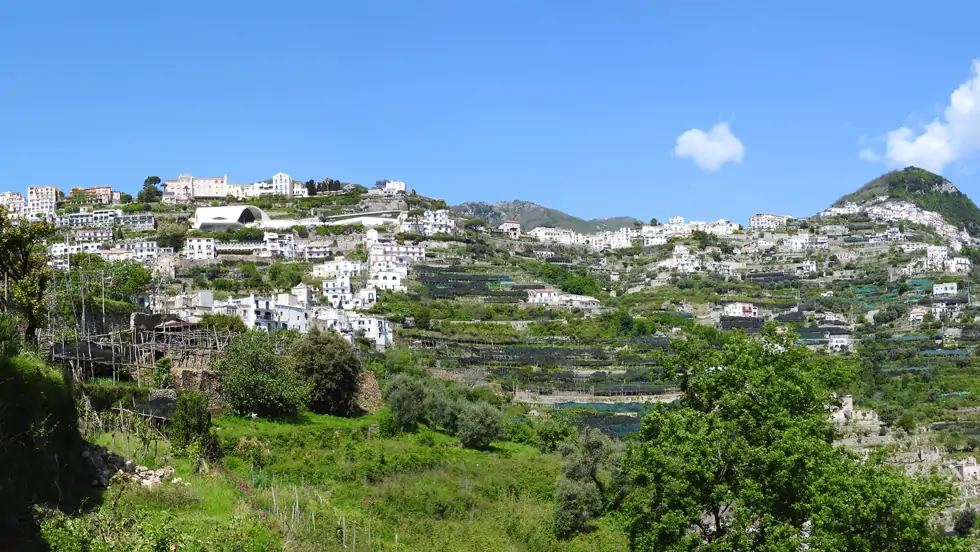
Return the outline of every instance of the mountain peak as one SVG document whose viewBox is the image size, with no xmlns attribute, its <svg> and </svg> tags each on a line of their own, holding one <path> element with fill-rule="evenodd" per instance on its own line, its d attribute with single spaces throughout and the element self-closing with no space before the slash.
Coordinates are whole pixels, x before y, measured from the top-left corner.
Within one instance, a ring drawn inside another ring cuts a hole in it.
<svg viewBox="0 0 980 552">
<path fill-rule="evenodd" d="M 590 233 L 607 230 L 615 230 L 631 225 L 638 220 L 631 217 L 619 217 L 587 220 L 577 217 L 524 200 L 514 200 L 494 203 L 480 202 L 469 202 L 452 207 L 453 211 L 462 216 L 481 218 L 494 227 L 506 220 L 520 223 L 523 229 L 528 230 L 542 226 L 561 228 L 583 233 Z"/>
<path fill-rule="evenodd" d="M 937 212 L 950 223 L 964 229 L 972 235 L 980 235 L 980 209 L 948 180 L 942 176 L 914 166 L 886 173 L 867 183 L 854 192 L 838 199 L 832 206 L 838 207 L 848 203 L 865 204 L 879 197 L 910 202 L 924 210 Z"/>
</svg>

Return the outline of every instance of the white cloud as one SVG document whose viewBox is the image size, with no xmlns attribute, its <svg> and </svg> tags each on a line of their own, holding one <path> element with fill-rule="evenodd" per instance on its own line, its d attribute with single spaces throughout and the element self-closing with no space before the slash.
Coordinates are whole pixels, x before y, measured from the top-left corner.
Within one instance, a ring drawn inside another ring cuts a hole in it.
<svg viewBox="0 0 980 552">
<path fill-rule="evenodd" d="M 706 132 L 700 129 L 690 129 L 681 134 L 677 139 L 674 154 L 680 157 L 689 157 L 703 170 L 711 172 L 718 170 L 723 164 L 730 162 L 740 163 L 743 158 L 745 149 L 740 140 L 731 132 L 728 123 L 723 122 L 717 124 Z"/>
<path fill-rule="evenodd" d="M 980 150 L 980 59 L 972 62 L 972 77 L 957 88 L 951 95 L 949 105 L 945 108 L 943 117 L 935 120 L 918 133 L 907 125 L 885 133 L 886 149 L 882 155 L 869 151 L 870 156 L 865 153 L 866 148 L 859 153 L 860 158 L 870 160 L 883 159 L 889 167 L 898 168 L 914 165 L 940 174 L 946 165 L 966 158 Z"/>
<path fill-rule="evenodd" d="M 871 161 L 878 161 L 881 157 L 877 154 L 870 148 L 865 147 L 861 149 L 859 153 L 859 157 L 864 160 Z"/>
</svg>

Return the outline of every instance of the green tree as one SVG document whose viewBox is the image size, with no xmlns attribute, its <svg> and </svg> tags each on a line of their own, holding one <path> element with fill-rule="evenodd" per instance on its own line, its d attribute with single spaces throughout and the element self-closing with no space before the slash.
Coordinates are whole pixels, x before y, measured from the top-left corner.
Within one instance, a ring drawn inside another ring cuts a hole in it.
<svg viewBox="0 0 980 552">
<path fill-rule="evenodd" d="M 504 433 L 502 414 L 498 409 L 486 403 L 470 403 L 460 412 L 457 422 L 457 434 L 464 446 L 468 448 L 483 449 L 488 448 L 492 441 L 502 438 Z"/>
<path fill-rule="evenodd" d="M 309 384 L 284 365 L 265 332 L 254 331 L 235 336 L 224 353 L 214 361 L 214 367 L 221 375 L 222 390 L 232 410 L 239 415 L 249 415 L 253 413 L 266 417 L 287 418 L 295 417 L 306 406 L 311 390 Z"/>
<path fill-rule="evenodd" d="M 314 412 L 345 416 L 353 414 L 357 411 L 356 397 L 358 389 L 358 381 L 361 371 L 361 364 L 353 347 L 340 334 L 333 330 L 321 331 L 315 327 L 304 336 L 291 344 L 288 357 L 293 370 L 303 378 L 312 388 L 309 407 Z"/>
<path fill-rule="evenodd" d="M 936 478 L 910 478 L 875 457 L 861 463 L 855 454 L 832 445 L 834 433 L 825 406 L 832 401 L 831 393 L 850 378 L 850 371 L 831 358 L 819 357 L 768 327 L 760 340 L 738 334 L 716 350 L 693 338 L 677 346 L 667 363 L 680 374 L 684 394 L 679 406 L 660 405 L 644 418 L 640 430 L 629 443 L 622 465 L 623 513 L 631 550 L 686 551 L 798 550 L 805 545 L 814 550 L 857 551 L 966 550 L 942 537 L 931 521 L 952 495 L 952 486 Z"/>
<path fill-rule="evenodd" d="M 564 444 L 558 449 L 563 458 L 562 473 L 557 479 L 554 518 L 554 529 L 557 537 L 566 538 L 577 532 L 587 530 L 590 521 L 603 513 L 608 484 L 603 473 L 611 471 L 611 467 L 618 459 L 617 450 L 612 441 L 595 428 L 587 428 L 580 432 L 575 440 Z"/>
<path fill-rule="evenodd" d="M 426 416 L 425 404 L 426 400 L 426 392 L 424 386 L 417 380 L 405 374 L 397 374 L 384 390 L 384 401 L 392 413 L 398 428 L 402 431 L 415 431 L 418 424 L 424 420 Z"/>
<path fill-rule="evenodd" d="M 480 218 L 469 218 L 464 221 L 463 226 L 465 230 L 476 230 L 487 225 L 486 221 Z"/>
<path fill-rule="evenodd" d="M 144 184 L 140 192 L 138 193 L 137 198 L 140 203 L 151 203 L 160 202 L 163 196 L 163 192 L 158 187 L 162 180 L 157 176 L 149 176 L 144 180 Z"/>
<path fill-rule="evenodd" d="M 655 226 L 659 225 L 658 219 L 654 217 L 650 219 L 650 225 Z"/>
<path fill-rule="evenodd" d="M 51 269 L 47 266 L 48 258 L 45 240 L 54 234 L 54 226 L 46 222 L 29 222 L 25 220 L 14 221 L 5 207 L 0 207 L 0 275 L 9 287 L 11 293 L 0 296 L 0 308 L 18 313 L 25 323 L 25 338 L 28 343 L 37 344 L 37 330 L 41 328 L 47 311 L 45 296 L 51 276 Z"/>
<path fill-rule="evenodd" d="M 237 316 L 225 314 L 206 313 L 201 318 L 198 324 L 200 328 L 212 331 L 238 333 L 242 333 L 247 332 L 249 328 L 245 324 L 243 320 Z"/>
</svg>

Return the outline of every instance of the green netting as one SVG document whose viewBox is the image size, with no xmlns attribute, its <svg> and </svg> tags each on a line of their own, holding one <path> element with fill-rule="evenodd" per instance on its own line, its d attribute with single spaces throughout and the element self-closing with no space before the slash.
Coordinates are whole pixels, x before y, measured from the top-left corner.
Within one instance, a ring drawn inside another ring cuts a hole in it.
<svg viewBox="0 0 980 552">
<path fill-rule="evenodd" d="M 867 294 L 876 292 L 879 288 L 877 285 L 870 284 L 866 285 L 856 286 L 854 290 L 854 294 Z"/>
<path fill-rule="evenodd" d="M 931 281 L 927 279 L 911 279 L 906 282 L 907 286 L 911 289 L 918 290 L 923 290 L 933 285 Z"/>
</svg>

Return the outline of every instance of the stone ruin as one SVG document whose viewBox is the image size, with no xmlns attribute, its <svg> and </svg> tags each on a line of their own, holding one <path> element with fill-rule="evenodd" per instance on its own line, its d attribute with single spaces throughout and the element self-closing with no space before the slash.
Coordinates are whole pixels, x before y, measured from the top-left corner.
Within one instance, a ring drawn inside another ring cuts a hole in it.
<svg viewBox="0 0 980 552">
<path fill-rule="evenodd" d="M 117 475 L 123 478 L 137 483 L 146 488 L 151 488 L 165 481 L 180 483 L 181 478 L 173 478 L 174 470 L 170 465 L 156 470 L 137 465 L 99 445 L 87 444 L 82 453 L 82 457 L 87 463 L 94 475 L 93 486 L 107 487 L 112 477 Z"/>
</svg>

